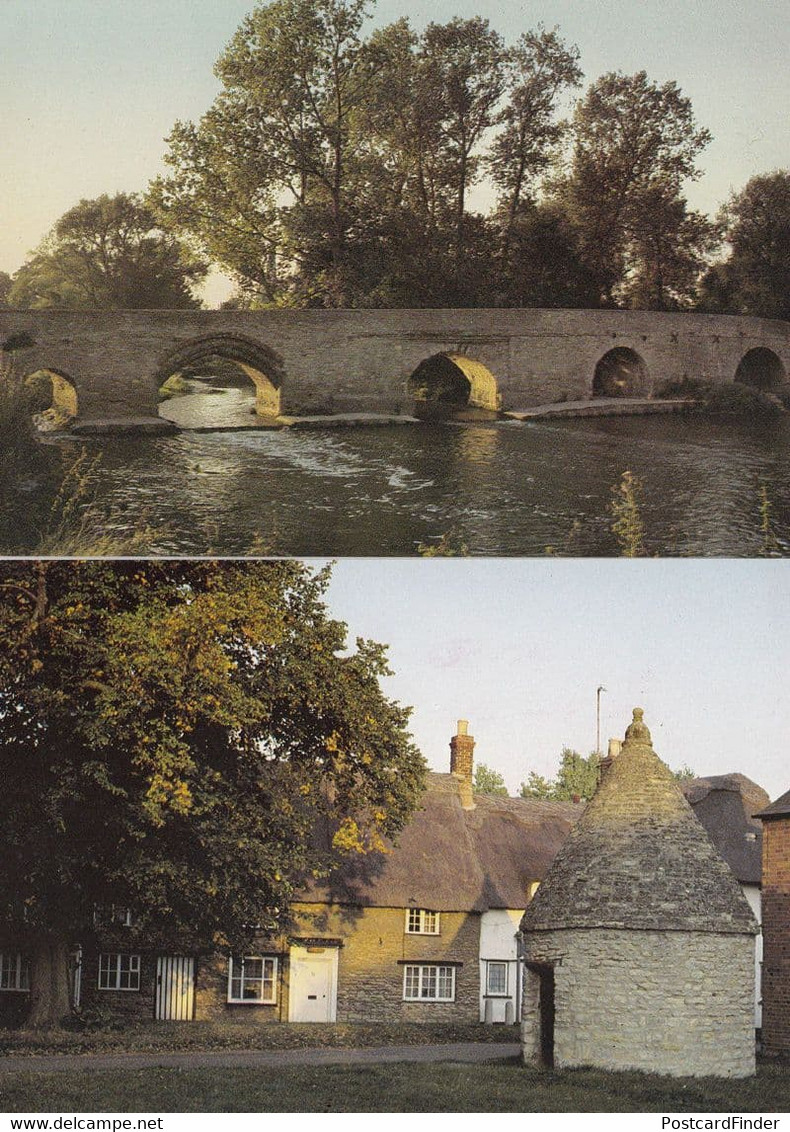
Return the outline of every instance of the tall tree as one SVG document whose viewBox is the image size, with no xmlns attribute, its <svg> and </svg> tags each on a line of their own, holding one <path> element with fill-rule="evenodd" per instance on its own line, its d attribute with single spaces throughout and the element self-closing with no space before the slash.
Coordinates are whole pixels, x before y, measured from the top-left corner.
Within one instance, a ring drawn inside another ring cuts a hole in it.
<svg viewBox="0 0 790 1132">
<path fill-rule="evenodd" d="M 751 179 L 740 193 L 734 194 L 724 209 L 721 217 L 729 247 L 728 258 L 715 266 L 705 279 L 702 305 L 706 309 L 785 319 L 790 318 L 790 171 L 779 170 Z"/>
<path fill-rule="evenodd" d="M 103 309 L 194 308 L 200 305 L 190 289 L 206 275 L 206 267 L 189 253 L 176 237 L 162 231 L 150 209 L 134 194 L 119 193 L 112 197 L 103 195 L 93 200 L 84 200 L 64 214 L 30 260 L 16 273 L 8 298 L 9 305 L 21 307 L 98 308 Z"/>
<path fill-rule="evenodd" d="M 354 142 L 352 135 L 353 115 L 365 102 L 371 56 L 364 51 L 360 33 L 367 9 L 366 0 L 275 0 L 248 15 L 214 69 L 224 89 L 199 125 L 177 123 L 169 139 L 170 150 L 165 159 L 174 173 L 153 183 L 149 197 L 163 219 L 196 238 L 209 254 L 243 281 L 261 289 L 269 301 L 280 301 L 294 286 L 293 269 L 302 274 L 304 285 L 298 301 L 331 306 L 343 305 L 345 257 L 354 210 L 353 176 Z"/>
<path fill-rule="evenodd" d="M 506 53 L 507 102 L 497 118 L 501 128 L 493 141 L 487 163 L 492 179 L 500 194 L 499 209 L 502 219 L 505 259 L 517 219 L 523 207 L 534 202 L 537 180 L 548 168 L 565 133 L 566 123 L 559 119 L 557 107 L 560 95 L 580 84 L 583 75 L 578 65 L 579 49 L 565 46 L 556 29 L 548 31 L 541 27 L 525 34 Z"/>
<path fill-rule="evenodd" d="M 387 670 L 382 647 L 362 640 L 351 654 L 345 648 L 345 627 L 330 618 L 323 601 L 327 578 L 295 563 L 8 561 L 0 572 L 0 776 L 5 794 L 1 833 L 0 918 L 29 941 L 33 960 L 32 1024 L 47 1024 L 64 1012 L 66 949 L 89 933 L 94 906 L 112 903 L 133 909 L 140 938 L 152 943 L 196 949 L 248 947 L 253 924 L 283 927 L 294 888 L 308 875 L 323 875 L 342 854 L 379 846 L 407 820 L 422 783 L 423 761 L 406 734 L 407 711 L 383 697 L 378 680 Z"/>
<path fill-rule="evenodd" d="M 657 199 L 664 209 L 682 199 L 683 184 L 699 175 L 695 160 L 711 139 L 708 131 L 697 127 L 690 102 L 673 82 L 654 84 L 643 71 L 631 76 L 610 72 L 595 82 L 577 107 L 574 120 L 574 149 L 569 175 L 558 184 L 558 193 L 579 233 L 585 258 L 598 281 L 602 303 L 613 306 L 632 266 L 634 250 L 650 248 L 649 234 Z M 674 235 L 681 236 L 677 224 Z"/>
<path fill-rule="evenodd" d="M 480 167 L 480 158 L 476 151 L 495 119 L 499 101 L 505 86 L 505 54 L 503 40 L 482 17 L 467 19 L 456 18 L 443 25 L 432 23 L 425 28 L 421 41 L 423 97 L 433 99 L 440 112 L 439 128 L 441 152 L 445 160 L 454 203 L 455 258 L 457 271 L 462 270 L 464 259 L 467 192 L 474 182 Z"/>
</svg>

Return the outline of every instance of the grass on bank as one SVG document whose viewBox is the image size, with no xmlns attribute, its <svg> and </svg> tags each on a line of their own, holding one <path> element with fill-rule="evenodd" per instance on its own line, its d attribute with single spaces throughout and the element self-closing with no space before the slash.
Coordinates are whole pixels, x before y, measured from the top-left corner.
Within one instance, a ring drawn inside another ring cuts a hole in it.
<svg viewBox="0 0 790 1132">
<path fill-rule="evenodd" d="M 313 1066 L 197 1069 L 148 1068 L 0 1074 L 0 1111 L 180 1112 L 673 1112 L 780 1113 L 790 1111 L 790 1067 L 763 1064 L 756 1078 L 740 1081 L 701 1078 L 676 1079 L 634 1072 L 610 1073 L 588 1069 L 557 1072 L 526 1069 L 516 1059 L 503 1063 L 470 1066 L 457 1063 Z"/>
</svg>

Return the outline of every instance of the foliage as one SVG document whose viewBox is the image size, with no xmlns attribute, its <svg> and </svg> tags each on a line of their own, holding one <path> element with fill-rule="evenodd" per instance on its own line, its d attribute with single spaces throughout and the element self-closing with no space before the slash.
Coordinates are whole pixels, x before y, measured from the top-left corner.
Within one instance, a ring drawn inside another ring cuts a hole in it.
<svg viewBox="0 0 790 1132">
<path fill-rule="evenodd" d="M 759 553 L 759 557 L 776 557 L 782 555 L 782 548 L 774 529 L 773 509 L 767 486 L 763 482 L 760 486 L 759 495 L 759 507 L 761 542 Z"/>
<path fill-rule="evenodd" d="M 9 295 L 12 283 L 12 277 L 6 272 L 0 270 L 0 309 L 5 309 L 9 307 Z"/>
<path fill-rule="evenodd" d="M 701 308 L 708 310 L 784 319 L 790 318 L 790 171 L 779 170 L 768 174 L 753 177 L 739 193 L 733 195 L 723 210 L 721 219 L 729 246 L 729 258 L 710 269 L 703 282 Z"/>
<path fill-rule="evenodd" d="M 646 552 L 644 544 L 644 525 L 642 517 L 642 494 L 643 490 L 641 482 L 629 469 L 622 474 L 620 483 L 612 489 L 611 515 L 613 520 L 612 527 L 621 556 L 631 558 L 644 556 Z"/>
<path fill-rule="evenodd" d="M 655 397 L 662 399 L 685 398 L 695 401 L 698 407 L 708 413 L 720 415 L 731 415 L 763 417 L 776 415 L 783 411 L 781 401 L 776 395 L 767 394 L 760 390 L 739 382 L 728 382 L 722 383 L 693 378 L 684 378 L 665 381 L 656 391 Z"/>
<path fill-rule="evenodd" d="M 597 788 L 599 757 L 597 752 L 593 752 L 586 758 L 570 748 L 565 747 L 562 751 L 556 778 L 548 779 L 530 771 L 526 782 L 521 784 L 520 796 L 524 798 L 539 798 L 556 801 L 571 801 L 575 799 L 589 800 Z"/>
<path fill-rule="evenodd" d="M 419 36 L 405 18 L 364 36 L 367 5 L 359 0 L 273 0 L 248 16 L 216 66 L 223 90 L 199 123 L 176 122 L 165 159 L 172 172 L 153 181 L 148 198 L 163 223 L 194 241 L 236 278 L 244 296 L 236 301 L 277 306 L 438 306 L 489 304 L 503 267 L 494 254 L 504 238 L 508 243 L 520 213 L 564 135 L 555 110 L 560 95 L 578 81 L 577 50 L 566 48 L 557 34 L 540 28 L 509 48 L 481 17 L 429 24 Z M 491 221 L 468 210 L 469 190 L 489 171 L 501 193 L 502 220 Z"/>
<path fill-rule="evenodd" d="M 328 577 L 294 562 L 147 561 L 5 562 L 0 573 L 0 768 L 7 808 L 0 838 L 4 867 L 0 883 L 2 919 L 17 930 L 63 944 L 86 937 L 94 905 L 112 903 L 135 909 L 136 928 L 149 941 L 173 947 L 246 946 L 256 925 L 283 926 L 290 898 L 305 877 L 323 875 L 344 850 L 378 848 L 406 822 L 422 785 L 423 761 L 406 734 L 408 711 L 383 697 L 377 681 L 388 671 L 382 646 L 358 639 L 355 652 L 345 652 L 345 627 L 330 618 L 322 601 Z M 332 847 L 332 832 L 354 831 L 353 846 Z"/>
<path fill-rule="evenodd" d="M 93 200 L 83 200 L 63 215 L 32 257 L 15 275 L 8 297 L 9 305 L 24 308 L 105 309 L 192 308 L 200 305 L 191 292 L 192 285 L 201 281 L 206 273 L 206 266 L 190 255 L 176 238 L 160 229 L 151 210 L 135 194 L 119 193 L 114 196 L 103 195 Z"/>
<path fill-rule="evenodd" d="M 579 233 L 584 259 L 597 280 L 602 303 L 612 306 L 621 298 L 664 308 L 689 301 L 691 286 L 716 235 L 703 216 L 689 212 L 681 192 L 684 182 L 699 176 L 695 160 L 711 139 L 709 133 L 695 124 L 691 104 L 674 83 L 654 84 L 643 71 L 631 76 L 611 72 L 594 82 L 576 109 L 573 126 L 574 152 L 568 175 L 558 180 L 555 191 Z"/>
<path fill-rule="evenodd" d="M 473 787 L 475 793 L 485 794 L 497 796 L 508 796 L 508 791 L 503 775 L 482 763 L 475 764 Z"/>
</svg>

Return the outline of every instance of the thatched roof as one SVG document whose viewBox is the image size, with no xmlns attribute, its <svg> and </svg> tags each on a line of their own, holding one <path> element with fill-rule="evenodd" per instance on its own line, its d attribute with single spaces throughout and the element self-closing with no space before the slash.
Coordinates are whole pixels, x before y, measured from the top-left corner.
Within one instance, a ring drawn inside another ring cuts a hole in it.
<svg viewBox="0 0 790 1132">
<path fill-rule="evenodd" d="M 463 808 L 460 778 L 451 774 L 430 774 L 421 806 L 400 836 L 397 845 L 388 853 L 373 853 L 351 858 L 326 881 L 311 886 L 298 898 L 308 902 L 327 901 L 348 905 L 404 908 L 421 907 L 439 911 L 484 911 L 494 908 L 526 908 L 531 883 L 541 880 L 584 807 L 570 803 L 476 795 L 474 809 Z"/>
<path fill-rule="evenodd" d="M 758 813 L 758 817 L 769 820 L 785 816 L 790 815 L 790 790 L 777 799 L 776 801 Z"/>
<path fill-rule="evenodd" d="M 754 918 L 736 880 L 697 819 L 670 772 L 653 750 L 650 735 L 637 708 L 620 752 L 558 855 L 521 922 L 524 932 L 573 927 L 711 931 L 737 933 L 757 931 Z"/>
<path fill-rule="evenodd" d="M 734 773 L 725 775 L 696 778 L 682 783 L 681 787 L 697 818 L 703 825 L 718 851 L 741 883 L 756 885 L 761 884 L 762 858 L 762 826 L 755 816 L 770 801 L 767 792 L 743 774 Z"/>
</svg>

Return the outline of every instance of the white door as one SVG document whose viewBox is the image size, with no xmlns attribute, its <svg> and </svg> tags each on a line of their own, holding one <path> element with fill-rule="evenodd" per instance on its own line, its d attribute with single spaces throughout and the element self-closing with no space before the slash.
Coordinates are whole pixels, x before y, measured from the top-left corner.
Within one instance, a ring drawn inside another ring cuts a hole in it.
<svg viewBox="0 0 790 1132">
<path fill-rule="evenodd" d="M 172 956 L 160 956 L 157 961 L 156 1006 L 155 1019 L 164 1020 L 192 1021 L 194 1012 L 195 962 L 194 957 Z"/>
<path fill-rule="evenodd" d="M 289 1022 L 336 1022 L 338 951 L 337 947 L 319 948 L 309 948 L 292 945 L 290 949 L 289 1006 Z"/>
</svg>

